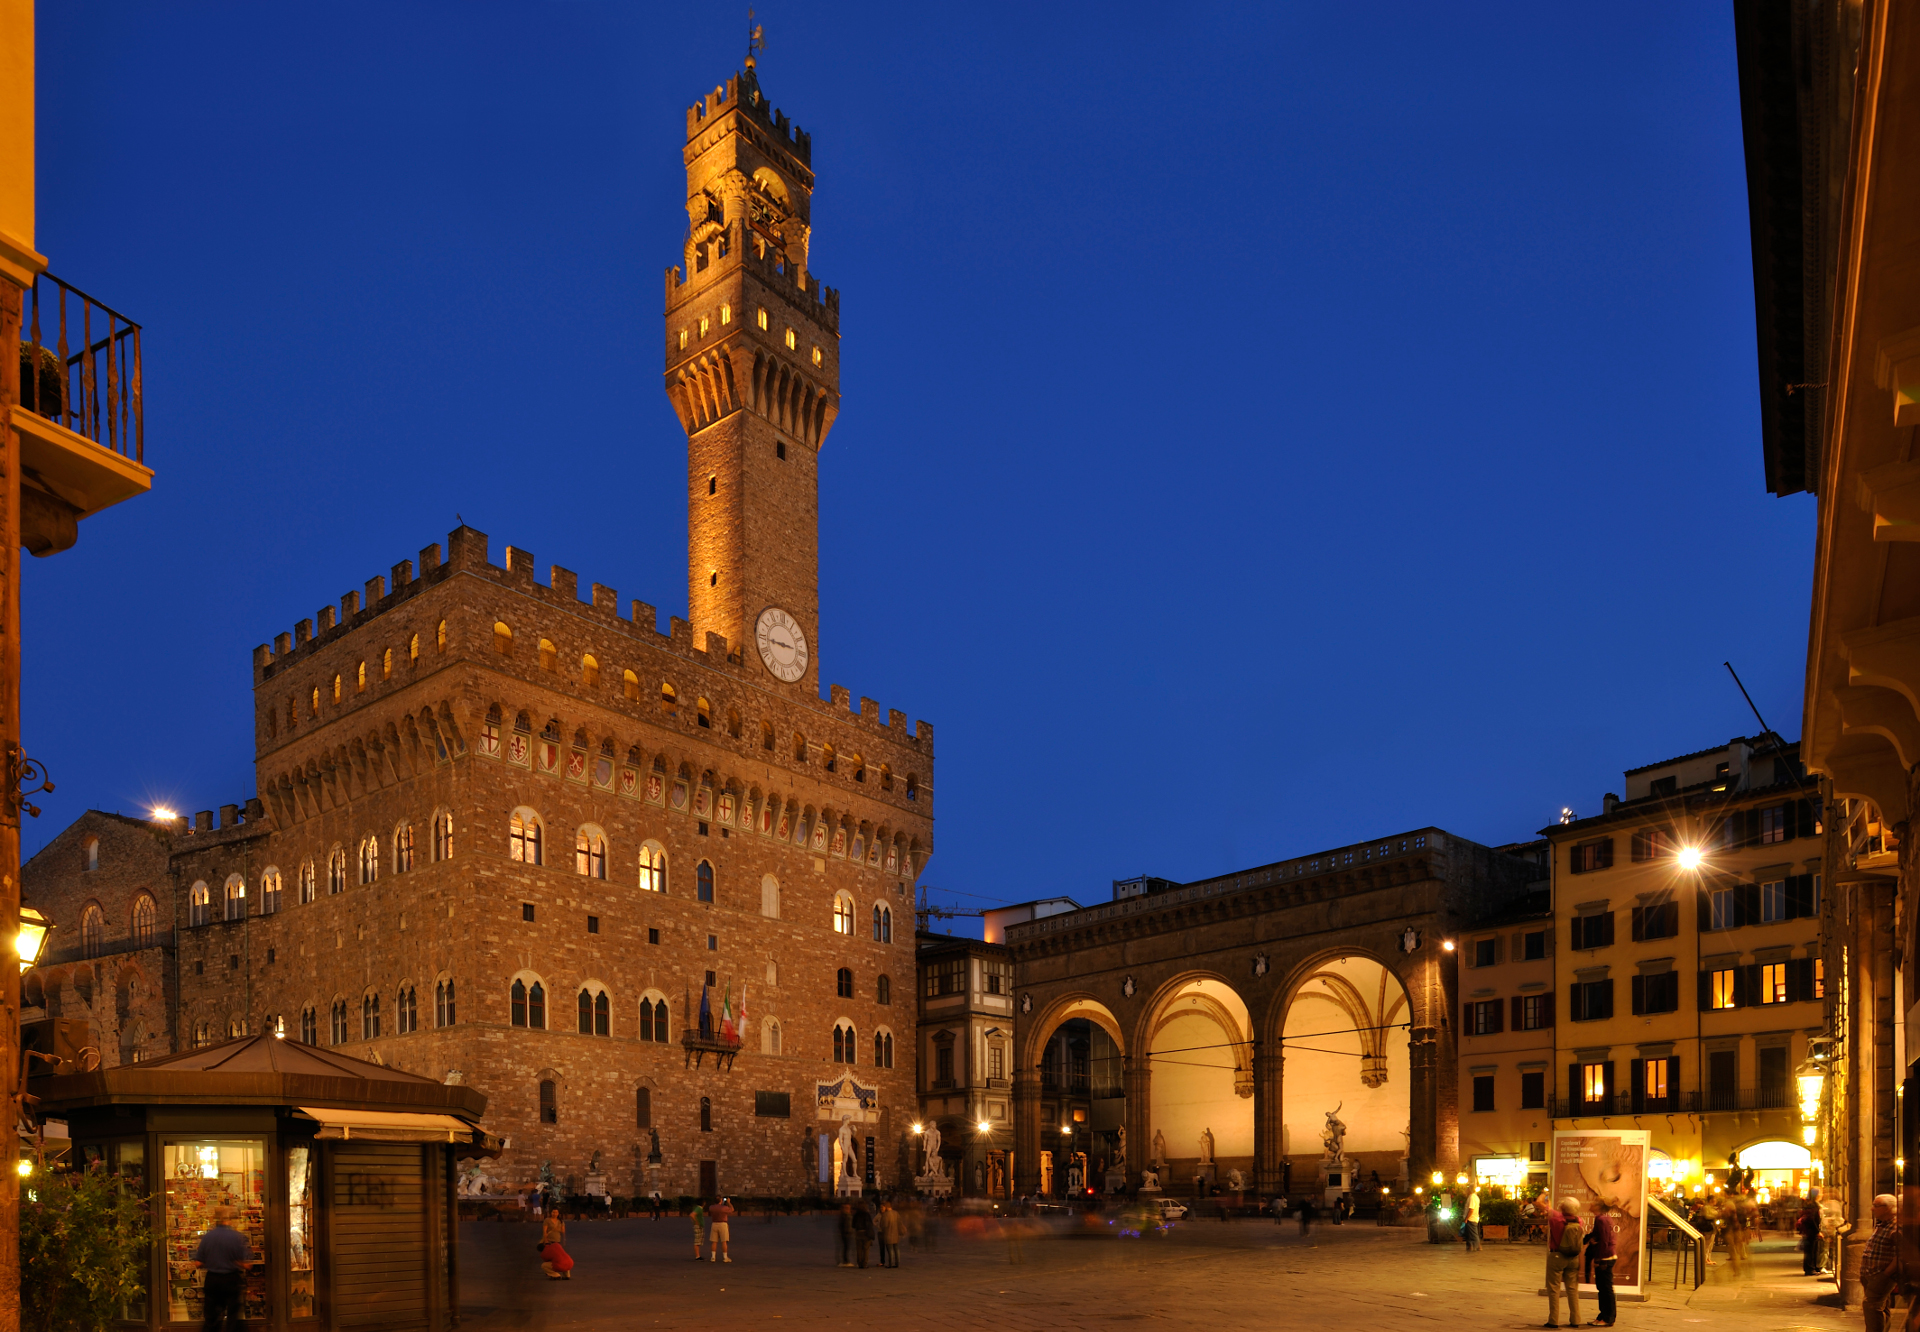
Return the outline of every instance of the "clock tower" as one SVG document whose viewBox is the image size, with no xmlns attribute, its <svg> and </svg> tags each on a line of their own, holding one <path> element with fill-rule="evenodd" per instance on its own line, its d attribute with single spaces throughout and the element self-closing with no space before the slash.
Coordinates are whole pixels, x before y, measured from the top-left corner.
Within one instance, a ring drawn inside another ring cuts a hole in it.
<svg viewBox="0 0 1920 1332">
<path fill-rule="evenodd" d="M 688 436 L 689 616 L 697 647 L 709 631 L 725 636 L 729 651 L 765 671 L 767 683 L 818 692 L 818 454 L 838 407 L 839 293 L 817 283 L 807 267 L 812 183 L 810 139 L 762 97 L 751 57 L 743 71 L 688 109 L 686 148 L 688 228 L 682 265 L 665 272 L 665 388 Z"/>
</svg>

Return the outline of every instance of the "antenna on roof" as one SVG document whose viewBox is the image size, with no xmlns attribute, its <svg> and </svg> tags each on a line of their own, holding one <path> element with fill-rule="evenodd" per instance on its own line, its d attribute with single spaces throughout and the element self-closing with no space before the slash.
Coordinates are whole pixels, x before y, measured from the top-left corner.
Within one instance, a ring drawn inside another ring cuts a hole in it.
<svg viewBox="0 0 1920 1332">
<path fill-rule="evenodd" d="M 1723 662 L 1762 728 L 1762 738 L 1770 739 L 1775 750 L 1783 759 L 1787 757 L 1781 737 L 1768 726 L 1737 673 L 1728 660 Z M 1823 822 L 1820 818 L 1820 803 L 1817 793 L 1808 793 L 1804 773 L 1804 764 L 1793 760 L 1790 769 L 1802 794 L 1806 795 L 1815 810 L 1816 832 L 1823 831 Z"/>
<path fill-rule="evenodd" d="M 745 64 L 748 69 L 756 68 L 756 54 L 764 52 L 765 46 L 762 26 L 754 23 L 755 11 L 749 7 L 749 35 Z"/>
</svg>

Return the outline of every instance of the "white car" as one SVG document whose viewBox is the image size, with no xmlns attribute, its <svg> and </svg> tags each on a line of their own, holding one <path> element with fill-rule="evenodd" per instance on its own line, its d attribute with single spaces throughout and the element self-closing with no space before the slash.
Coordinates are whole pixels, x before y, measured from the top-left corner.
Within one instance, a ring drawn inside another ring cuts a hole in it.
<svg viewBox="0 0 1920 1332">
<path fill-rule="evenodd" d="M 1189 1208 L 1175 1199 L 1163 1197 L 1159 1201 L 1160 1216 L 1163 1223 L 1169 1223 L 1183 1219 L 1188 1213 Z"/>
</svg>

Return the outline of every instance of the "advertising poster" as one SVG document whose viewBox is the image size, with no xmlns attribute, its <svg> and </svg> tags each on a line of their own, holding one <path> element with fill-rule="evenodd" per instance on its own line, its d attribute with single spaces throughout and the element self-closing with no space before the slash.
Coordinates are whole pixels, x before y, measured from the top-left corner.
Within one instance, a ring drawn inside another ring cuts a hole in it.
<svg viewBox="0 0 1920 1332">
<path fill-rule="evenodd" d="M 1552 1143 L 1551 1200 L 1570 1198 L 1580 1203 L 1582 1228 L 1590 1228 L 1595 1199 L 1605 1199 L 1615 1231 L 1614 1287 L 1618 1298 L 1641 1299 L 1647 1222 L 1646 1166 L 1652 1137 L 1649 1130 L 1597 1131 L 1554 1132 Z M 1595 1290 L 1590 1280 L 1582 1280 L 1582 1292 Z"/>
</svg>

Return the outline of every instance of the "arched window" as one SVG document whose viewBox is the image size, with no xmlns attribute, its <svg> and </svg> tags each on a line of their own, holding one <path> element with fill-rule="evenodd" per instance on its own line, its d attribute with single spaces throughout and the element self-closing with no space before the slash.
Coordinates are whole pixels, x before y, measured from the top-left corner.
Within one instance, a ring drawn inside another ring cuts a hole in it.
<svg viewBox="0 0 1920 1332">
<path fill-rule="evenodd" d="M 277 868 L 270 868 L 263 872 L 261 883 L 261 915 L 275 914 L 280 910 L 282 885 L 281 875 Z"/>
<path fill-rule="evenodd" d="M 823 765 L 826 771 L 831 772 L 837 771 L 837 758 L 835 748 L 830 742 L 822 747 Z"/>
<path fill-rule="evenodd" d="M 394 872 L 401 873 L 409 871 L 413 866 L 414 837 L 411 823 L 403 823 L 394 832 Z"/>
<path fill-rule="evenodd" d="M 605 837 L 595 828 L 589 825 L 578 829 L 576 836 L 576 870 L 578 874 L 603 881 L 606 877 L 607 845 Z"/>
<path fill-rule="evenodd" d="M 347 1001 L 343 998 L 337 998 L 331 1006 L 331 1044 L 338 1046 L 349 1041 Z"/>
<path fill-rule="evenodd" d="M 891 986 L 890 977 L 884 974 L 877 977 L 875 989 L 875 998 L 877 1003 L 881 1005 L 890 1005 L 891 999 Z"/>
<path fill-rule="evenodd" d="M 652 1128 L 652 1113 L 650 1088 L 643 1086 L 636 1088 L 636 1127 L 643 1130 Z"/>
<path fill-rule="evenodd" d="M 436 628 L 436 651 L 444 653 L 448 643 L 448 625 L 445 619 L 438 621 Z"/>
<path fill-rule="evenodd" d="M 135 900 L 132 916 L 132 941 L 136 948 L 149 947 L 153 942 L 155 915 L 155 903 L 152 897 L 143 892 Z"/>
<path fill-rule="evenodd" d="M 806 763 L 808 755 L 808 744 L 806 738 L 801 733 L 795 733 L 793 740 L 793 757 L 796 762 Z"/>
<path fill-rule="evenodd" d="M 882 940 L 882 907 L 876 904 L 871 910 L 871 931 L 873 940 L 877 942 Z"/>
<path fill-rule="evenodd" d="M 377 993 L 369 992 L 363 996 L 362 1009 L 362 1039 L 367 1040 L 378 1038 L 381 1033 L 380 999 Z"/>
<path fill-rule="evenodd" d="M 742 723 L 740 715 L 736 709 L 729 708 L 727 720 L 727 730 L 730 737 L 735 738 L 740 738 L 742 730 Z"/>
<path fill-rule="evenodd" d="M 83 847 L 84 869 L 88 871 L 99 870 L 99 839 L 95 837 L 90 837 L 85 840 Z"/>
<path fill-rule="evenodd" d="M 510 819 L 509 842 L 510 860 L 535 865 L 543 865 L 542 828 L 538 817 L 529 810 L 515 810 Z"/>
<path fill-rule="evenodd" d="M 203 881 L 197 881 L 190 891 L 190 924 L 196 926 L 206 925 L 211 921 L 210 894 L 209 886 Z"/>
<path fill-rule="evenodd" d="M 586 987 L 578 992 L 578 1029 L 580 1034 L 604 1036 L 610 1036 L 610 1001 L 605 991 Z"/>
<path fill-rule="evenodd" d="M 772 874 L 762 876 L 761 910 L 764 917 L 778 919 L 781 913 L 780 888 L 778 881 Z"/>
<path fill-rule="evenodd" d="M 98 905 L 89 903 L 83 910 L 81 930 L 84 956 L 88 958 L 99 957 L 104 950 L 105 940 L 105 922 L 104 913 Z"/>
<path fill-rule="evenodd" d="M 412 984 L 406 984 L 401 987 L 396 996 L 396 1024 L 397 1034 L 409 1034 L 418 1030 L 417 990 Z"/>
<path fill-rule="evenodd" d="M 436 983 L 435 998 L 436 1026 L 445 1028 L 456 1024 L 456 1006 L 455 983 L 452 978 Z"/>
<path fill-rule="evenodd" d="M 335 847 L 329 858 L 329 894 L 338 894 L 344 891 L 347 880 L 347 858 L 344 848 Z"/>
<path fill-rule="evenodd" d="M 343 698 L 343 677 L 337 673 L 332 678 L 331 690 L 332 694 L 332 702 L 337 705 L 341 703 Z"/>
<path fill-rule="evenodd" d="M 314 686 L 310 693 L 310 715 L 317 717 L 320 709 L 321 693 L 319 686 Z"/>
<path fill-rule="evenodd" d="M 546 1029 L 545 993 L 543 985 L 537 981 L 528 989 L 528 1027 L 535 1029 Z"/>
<path fill-rule="evenodd" d="M 667 863 L 665 853 L 657 844 L 649 843 L 641 847 L 639 885 L 642 890 L 665 894 L 667 890 Z"/>
<path fill-rule="evenodd" d="M 856 753 L 850 756 L 850 766 L 853 772 L 853 777 L 856 782 L 865 783 L 867 776 L 863 755 Z"/>
<path fill-rule="evenodd" d="M 917 800 L 918 790 L 917 775 L 909 774 L 906 780 L 906 795 L 909 800 Z"/>
<path fill-rule="evenodd" d="M 883 791 L 892 792 L 894 784 L 890 766 L 883 763 L 880 768 L 880 784 Z"/>
<path fill-rule="evenodd" d="M 523 981 L 516 979 L 511 985 L 511 1024 L 516 1027 L 527 1027 L 527 989 Z"/>
<path fill-rule="evenodd" d="M 640 683 L 637 675 L 631 668 L 623 671 L 623 692 L 626 699 L 637 702 L 640 698 Z"/>
<path fill-rule="evenodd" d="M 702 728 L 711 728 L 711 705 L 706 697 L 699 697 L 696 705 L 697 719 L 697 725 Z"/>
<path fill-rule="evenodd" d="M 715 900 L 714 889 L 714 871 L 709 861 L 702 860 L 696 868 L 697 900 L 711 903 Z"/>
<path fill-rule="evenodd" d="M 393 650 L 389 648 L 382 652 L 382 679 L 391 679 L 393 666 Z"/>
<path fill-rule="evenodd" d="M 313 902 L 316 897 L 316 875 L 313 862 L 309 860 L 302 863 L 299 873 L 299 900 L 302 905 Z"/>
<path fill-rule="evenodd" d="M 546 1124 L 558 1124 L 557 1108 L 557 1085 L 554 1079 L 541 1079 L 538 1089 L 540 1122 Z"/>
<path fill-rule="evenodd" d="M 876 1031 L 874 1038 L 874 1067 L 878 1068 L 889 1069 L 893 1066 L 891 1034 L 883 1031 Z"/>
<path fill-rule="evenodd" d="M 699 1115 L 700 1131 L 705 1132 L 713 1132 L 712 1107 L 711 1098 L 703 1096 L 700 1100 L 699 1107 Z"/>
<path fill-rule="evenodd" d="M 358 665 L 356 675 L 356 692 L 364 692 L 367 682 L 367 663 L 363 660 Z"/>
<path fill-rule="evenodd" d="M 880 911 L 880 932 L 877 937 L 880 942 L 887 943 L 892 943 L 892 926 L 891 911 L 889 907 L 881 906 Z"/>
<path fill-rule="evenodd" d="M 379 839 L 375 836 L 370 835 L 360 843 L 359 854 L 359 882 L 363 885 L 371 885 L 377 881 L 379 870 Z"/>
<path fill-rule="evenodd" d="M 598 688 L 600 669 L 596 658 L 591 654 L 585 654 L 582 660 L 582 683 L 585 688 Z"/>
<path fill-rule="evenodd" d="M 779 1055 L 781 1051 L 781 1031 L 779 1022 L 771 1017 L 763 1021 L 762 1034 L 762 1054 Z"/>
<path fill-rule="evenodd" d="M 449 860 L 453 852 L 453 817 L 450 811 L 442 811 L 435 815 L 432 823 L 433 833 L 432 855 L 435 863 Z"/>
<path fill-rule="evenodd" d="M 412 634 L 409 639 L 409 667 L 416 667 L 420 656 L 420 640 L 418 634 Z"/>
<path fill-rule="evenodd" d="M 303 1008 L 301 1020 L 300 1041 L 311 1046 L 318 1044 L 317 1014 L 313 1006 L 309 1004 Z"/>
<path fill-rule="evenodd" d="M 771 987 L 777 987 L 779 982 L 779 974 L 777 962 L 770 958 L 767 963 L 765 976 L 767 985 Z"/>
<path fill-rule="evenodd" d="M 243 919 L 246 914 L 246 893 L 244 879 L 237 874 L 229 876 L 224 885 L 224 919 L 231 921 Z"/>
<path fill-rule="evenodd" d="M 761 725 L 761 739 L 763 751 L 773 752 L 776 744 L 774 727 L 771 722 L 763 721 Z"/>
<path fill-rule="evenodd" d="M 853 998 L 853 977 L 850 969 L 843 967 L 838 969 L 836 981 L 836 992 L 839 997 L 846 998 Z"/>
<path fill-rule="evenodd" d="M 494 640 L 496 651 L 501 655 L 506 656 L 511 654 L 513 643 L 513 632 L 505 623 L 497 621 L 494 626 Z"/>
<path fill-rule="evenodd" d="M 843 892 L 836 895 L 833 906 L 833 928 L 836 933 L 849 936 L 853 933 L 854 905 L 851 897 Z"/>
<path fill-rule="evenodd" d="M 857 1064 L 858 1048 L 856 1031 L 850 1022 L 843 1020 L 835 1024 L 834 1033 L 834 1063 Z"/>
<path fill-rule="evenodd" d="M 541 638 L 539 644 L 539 663 L 542 670 L 553 671 L 557 669 L 557 648 L 549 639 Z"/>
<path fill-rule="evenodd" d="M 650 997 L 642 999 L 640 1007 L 640 1040 L 644 1042 L 667 1043 L 669 1039 L 669 1015 L 667 1002 L 663 996 L 656 1000 Z"/>
</svg>

